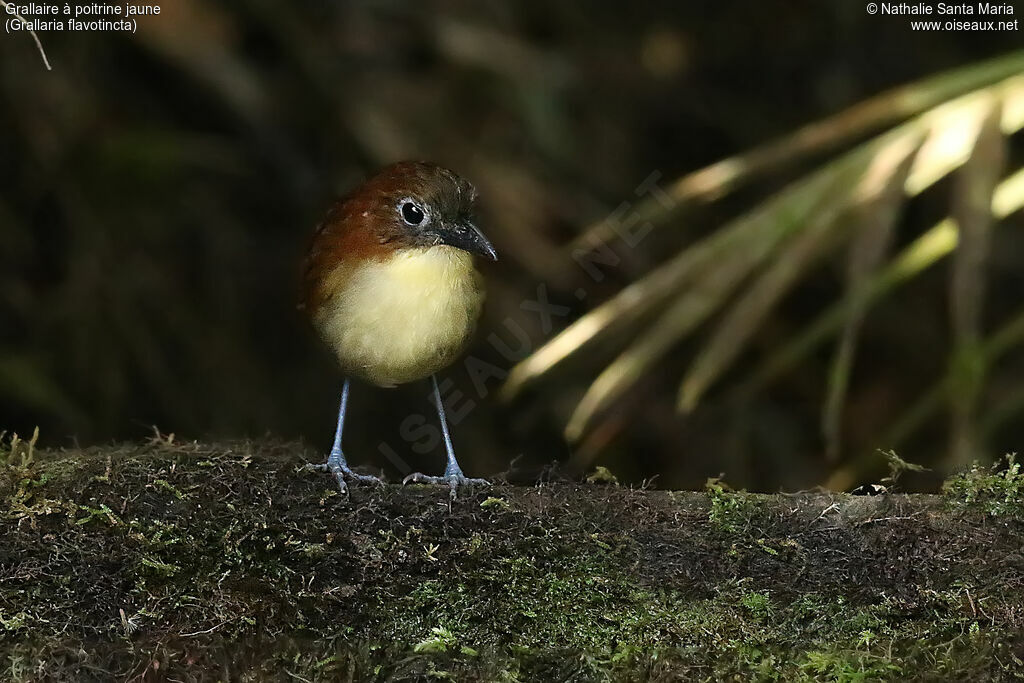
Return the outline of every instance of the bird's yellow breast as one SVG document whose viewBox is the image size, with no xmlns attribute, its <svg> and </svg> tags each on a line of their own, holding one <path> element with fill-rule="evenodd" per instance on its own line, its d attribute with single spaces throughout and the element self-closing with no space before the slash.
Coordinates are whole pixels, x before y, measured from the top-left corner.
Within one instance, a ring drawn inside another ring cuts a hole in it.
<svg viewBox="0 0 1024 683">
<path fill-rule="evenodd" d="M 341 265 L 332 273 L 328 287 L 330 294 L 313 317 L 316 327 L 347 373 L 381 386 L 391 386 L 425 378 L 452 363 L 468 343 L 480 313 L 484 296 L 481 278 L 474 268 L 470 254 L 450 246 L 440 245 L 435 247 L 400 249 L 386 259 Z"/>
</svg>

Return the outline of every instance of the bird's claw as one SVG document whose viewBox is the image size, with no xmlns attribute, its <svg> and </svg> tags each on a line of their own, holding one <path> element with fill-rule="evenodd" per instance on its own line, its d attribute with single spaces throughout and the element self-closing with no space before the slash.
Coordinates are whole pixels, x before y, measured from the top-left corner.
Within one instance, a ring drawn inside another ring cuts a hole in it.
<svg viewBox="0 0 1024 683">
<path fill-rule="evenodd" d="M 490 481 L 480 478 L 469 478 L 460 473 L 440 476 L 431 476 L 416 472 L 405 477 L 402 482 L 403 486 L 412 483 L 420 483 L 442 485 L 448 485 L 450 488 L 450 497 L 454 500 L 457 496 L 456 491 L 459 486 L 471 486 L 475 485 L 490 486 Z"/>
<path fill-rule="evenodd" d="M 384 485 L 382 478 L 372 475 L 366 475 L 355 472 L 348 467 L 329 463 L 323 463 L 321 464 L 307 464 L 309 470 L 321 472 L 329 472 L 333 474 L 338 484 L 340 492 L 344 495 L 348 495 L 348 480 L 355 484 L 367 484 Z"/>
</svg>

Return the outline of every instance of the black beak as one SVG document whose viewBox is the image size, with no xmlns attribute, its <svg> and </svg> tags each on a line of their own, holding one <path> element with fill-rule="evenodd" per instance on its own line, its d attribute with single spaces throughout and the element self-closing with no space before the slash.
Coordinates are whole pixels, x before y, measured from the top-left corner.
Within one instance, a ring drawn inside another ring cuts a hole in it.
<svg viewBox="0 0 1024 683">
<path fill-rule="evenodd" d="M 497 254 L 493 246 L 477 227 L 469 221 L 460 221 L 443 225 L 437 232 L 442 243 L 461 249 L 467 252 L 485 257 L 493 261 L 497 261 Z"/>
</svg>

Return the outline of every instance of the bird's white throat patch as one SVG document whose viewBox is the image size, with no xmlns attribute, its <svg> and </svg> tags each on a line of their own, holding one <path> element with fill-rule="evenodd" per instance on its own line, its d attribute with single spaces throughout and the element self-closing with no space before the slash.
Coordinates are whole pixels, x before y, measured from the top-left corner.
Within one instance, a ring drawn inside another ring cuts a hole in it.
<svg viewBox="0 0 1024 683">
<path fill-rule="evenodd" d="M 342 265 L 336 279 L 339 285 L 315 316 L 315 322 L 323 338 L 334 351 L 346 372 L 381 386 L 391 386 L 427 377 L 453 362 L 470 339 L 482 306 L 484 295 L 480 276 L 474 269 L 471 254 L 444 244 L 432 247 L 401 249 L 385 260 Z"/>
</svg>

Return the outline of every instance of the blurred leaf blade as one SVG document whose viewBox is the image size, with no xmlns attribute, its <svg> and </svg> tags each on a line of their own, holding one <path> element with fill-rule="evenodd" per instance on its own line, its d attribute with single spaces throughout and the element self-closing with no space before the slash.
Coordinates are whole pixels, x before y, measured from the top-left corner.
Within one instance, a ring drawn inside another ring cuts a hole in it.
<svg viewBox="0 0 1024 683">
<path fill-rule="evenodd" d="M 857 295 L 873 303 L 932 265 L 955 249 L 957 238 L 956 227 L 950 218 L 932 228 L 907 247 L 882 270 L 862 285 L 865 290 Z M 829 307 L 791 341 L 761 363 L 743 387 L 743 392 L 749 394 L 759 390 L 798 363 L 832 335 L 841 329 L 848 315 L 847 310 L 852 298 L 844 298 Z"/>
<path fill-rule="evenodd" d="M 982 90 L 970 93 L 927 112 L 859 148 L 863 154 L 897 144 L 901 136 L 925 134 L 925 139 L 911 165 L 905 185 L 906 194 L 912 195 L 922 191 L 967 161 L 981 127 L 988 117 L 994 97 L 1014 100 L 1024 97 L 1024 85 L 1019 78 L 1012 78 Z M 710 384 L 725 370 L 753 332 L 752 322 L 756 324 L 783 291 L 783 287 L 794 273 L 784 263 L 776 269 L 766 293 L 752 293 L 746 308 L 736 310 L 721 324 L 684 379 L 679 394 L 679 408 L 684 411 L 692 410 Z"/>
<path fill-rule="evenodd" d="M 947 218 L 934 226 L 905 248 L 878 273 L 863 284 L 864 292 L 858 296 L 866 297 L 870 303 L 874 303 L 954 251 L 958 240 L 958 228 L 953 218 Z M 793 367 L 842 327 L 847 315 L 848 299 L 843 299 L 827 308 L 799 334 L 760 364 L 742 388 L 743 394 L 753 394 Z M 992 211 L 997 218 L 1002 219 L 1024 207 L 1024 168 L 1019 170 L 999 183 L 992 199 Z"/>
<path fill-rule="evenodd" d="M 879 438 L 879 442 L 889 444 L 893 448 L 897 447 L 916 431 L 948 402 L 948 396 L 955 386 L 948 373 L 919 395 L 916 401 L 900 414 Z M 1024 309 L 1020 309 L 1005 323 L 979 345 L 985 365 L 993 365 L 1009 351 L 1024 346 Z M 833 490 L 846 490 L 869 472 L 876 463 L 876 455 L 873 451 L 859 456 L 831 474 L 823 486 Z"/>
<path fill-rule="evenodd" d="M 840 182 L 833 192 L 824 193 L 815 199 L 821 204 L 807 227 L 797 236 L 759 278 L 752 282 L 742 297 L 735 303 L 715 330 L 685 376 L 679 391 L 678 408 L 687 412 L 693 409 L 704 392 L 742 350 L 764 317 L 807 269 L 843 239 L 842 231 L 835 229 L 838 221 L 853 207 L 871 197 L 871 184 L 878 182 L 875 174 L 880 169 L 883 176 L 894 174 L 896 168 L 886 169 L 886 165 L 901 164 L 917 148 L 913 138 L 893 135 L 887 145 L 870 144 L 859 148 L 832 164 L 842 169 L 837 176 Z"/>
<path fill-rule="evenodd" d="M 59 386 L 53 380 L 37 360 L 20 354 L 12 353 L 0 353 L 0 394 L 16 403 L 20 403 L 37 411 L 54 415 L 73 423 L 81 420 L 82 412 Z"/>
<path fill-rule="evenodd" d="M 756 214 L 712 234 L 683 251 L 641 279 L 628 286 L 611 299 L 597 307 L 572 324 L 535 352 L 512 368 L 501 392 L 506 399 L 513 397 L 527 384 L 552 369 L 572 354 L 592 342 L 599 336 L 634 324 L 650 311 L 661 305 L 674 293 L 696 277 L 709 265 L 743 245 L 756 240 L 761 221 Z M 821 178 L 815 177 L 814 183 L 822 183 Z"/>
<path fill-rule="evenodd" d="M 590 387 L 571 417 L 565 429 L 565 435 L 571 441 L 578 440 L 594 418 L 614 402 L 671 349 L 715 311 L 750 274 L 789 241 L 805 234 L 813 216 L 828 208 L 832 194 L 841 192 L 850 186 L 850 176 L 859 171 L 860 159 L 845 157 L 800 182 L 722 228 L 716 235 L 731 234 L 736 239 L 716 258 L 703 261 L 691 271 L 687 286 L 680 291 L 678 298 L 641 337 L 605 369 Z M 805 248 L 818 243 L 822 235 L 817 234 L 807 239 Z M 831 226 L 828 220 L 817 226 L 819 233 Z"/>
<path fill-rule="evenodd" d="M 736 222 L 691 246 L 580 318 L 528 357 L 513 367 L 502 389 L 502 397 L 507 400 L 603 335 L 637 325 L 647 314 L 656 309 L 700 273 L 703 267 L 733 246 L 749 240 L 750 223 Z M 917 194 L 965 162 L 994 92 L 1008 102 L 1007 111 L 1015 113 L 1003 120 L 1004 131 L 1019 124 L 1024 115 L 1018 115 L 1024 98 L 1024 78 L 1012 77 L 996 84 L 943 103 L 892 130 L 865 143 L 843 158 L 855 153 L 869 155 L 876 150 L 895 143 L 903 136 L 916 136 L 927 132 L 927 137 L 907 178 L 906 190 L 909 195 Z M 601 383 L 610 388 L 609 380 Z M 798 183 L 792 187 L 805 187 Z"/>
<path fill-rule="evenodd" d="M 949 392 L 951 416 L 950 457 L 954 465 L 967 465 L 979 455 L 980 447 L 975 430 L 975 410 L 984 383 L 985 365 L 981 347 L 981 315 L 985 292 L 986 269 L 993 225 L 992 201 L 1005 161 L 1005 142 L 1000 127 L 1002 109 L 997 99 L 979 132 L 973 152 L 958 173 L 953 191 L 953 215 L 960 228 L 960 242 L 953 258 L 949 289 L 953 344 L 950 360 L 949 377 L 955 388 Z"/>
<path fill-rule="evenodd" d="M 878 271 L 891 244 L 898 214 L 903 202 L 903 187 L 914 159 L 912 150 L 908 150 L 896 167 L 888 168 L 883 164 L 877 177 L 877 187 L 867 189 L 872 196 L 856 213 L 857 228 L 847 257 L 846 290 L 844 294 L 846 313 L 843 329 L 827 380 L 827 393 L 822 419 L 822 430 L 826 445 L 826 455 L 832 461 L 838 460 L 840 448 L 841 417 L 852 368 L 858 334 L 870 304 L 869 290 L 864 284 Z"/>
<path fill-rule="evenodd" d="M 952 384 L 948 373 L 921 394 L 919 398 L 897 417 L 877 441 L 891 448 L 897 447 L 918 429 L 948 401 L 947 397 Z M 914 269 L 932 264 L 955 249 L 958 231 L 957 225 L 953 218 L 947 218 L 911 245 L 897 261 L 903 261 Z M 984 365 L 991 366 L 1008 352 L 1024 344 L 1024 311 L 1019 311 L 981 343 Z M 993 193 L 991 205 L 994 218 L 1001 220 L 1024 208 L 1024 168 L 1021 168 L 1000 182 Z M 846 490 L 873 466 L 875 455 L 871 452 L 862 455 L 832 473 L 824 485 L 831 490 Z M 794 362 L 813 348 L 815 340 L 819 341 L 828 334 L 829 323 L 834 321 L 837 328 L 840 317 L 833 312 L 822 316 L 808 327 L 817 332 L 813 338 L 805 332 L 799 346 L 792 344 L 788 362 Z M 875 287 L 890 280 L 898 284 L 905 280 L 893 276 L 895 262 L 869 285 Z M 922 248 L 926 240 L 932 243 L 928 248 Z M 800 349 L 800 354 L 793 353 L 792 349 Z M 918 254 L 909 253 L 913 248 Z"/>
<path fill-rule="evenodd" d="M 835 148 L 862 135 L 909 118 L 966 92 L 980 88 L 1024 71 L 1024 52 L 1016 52 L 959 69 L 946 72 L 880 94 L 853 106 L 835 115 L 808 125 L 791 134 L 757 147 L 742 154 L 725 159 L 693 172 L 677 180 L 668 191 L 678 210 L 695 203 L 713 201 L 771 170 L 807 157 L 814 153 Z M 603 220 L 587 228 L 572 243 L 572 249 L 586 248 L 590 244 L 615 237 Z M 662 225 L 673 216 L 665 213 L 657 200 L 651 199 L 641 204 L 637 211 L 644 221 Z"/>
</svg>

